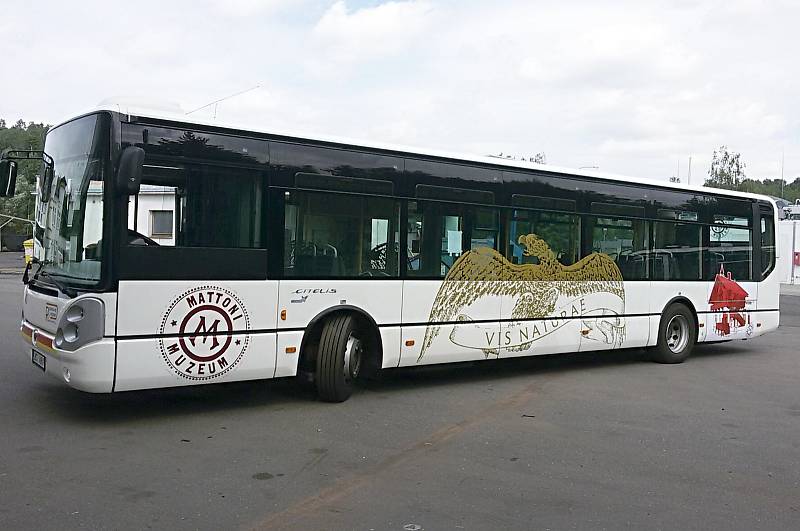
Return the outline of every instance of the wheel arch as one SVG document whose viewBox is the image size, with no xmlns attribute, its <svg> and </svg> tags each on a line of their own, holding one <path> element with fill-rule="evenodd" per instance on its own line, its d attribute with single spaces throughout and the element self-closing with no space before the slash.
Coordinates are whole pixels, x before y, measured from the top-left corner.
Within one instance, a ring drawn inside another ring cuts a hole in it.
<svg viewBox="0 0 800 531">
<path fill-rule="evenodd" d="M 317 314 L 307 325 L 302 339 L 300 348 L 299 367 L 313 368 L 316 357 L 316 346 L 322 333 L 322 329 L 327 319 L 337 314 L 344 313 L 351 313 L 358 319 L 360 324 L 366 328 L 373 348 L 370 352 L 370 357 L 378 369 L 382 368 L 383 349 L 382 340 L 379 328 L 373 317 L 362 308 L 351 305 L 336 305 L 325 309 Z"/>
<path fill-rule="evenodd" d="M 660 316 L 660 320 L 662 319 L 664 314 L 669 307 L 675 304 L 681 304 L 687 307 L 690 311 L 694 319 L 695 329 L 699 336 L 699 331 L 700 325 L 697 311 L 695 306 L 690 299 L 682 295 L 678 295 L 669 300 L 662 308 Z"/>
</svg>

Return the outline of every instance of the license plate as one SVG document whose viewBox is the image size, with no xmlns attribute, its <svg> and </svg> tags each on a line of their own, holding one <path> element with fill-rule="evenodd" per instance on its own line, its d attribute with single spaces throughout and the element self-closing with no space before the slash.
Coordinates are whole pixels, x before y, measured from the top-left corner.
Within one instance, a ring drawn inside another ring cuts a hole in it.
<svg viewBox="0 0 800 531">
<path fill-rule="evenodd" d="M 46 357 L 42 354 L 32 349 L 32 361 L 34 365 L 35 365 L 44 371 L 46 370 Z"/>
</svg>

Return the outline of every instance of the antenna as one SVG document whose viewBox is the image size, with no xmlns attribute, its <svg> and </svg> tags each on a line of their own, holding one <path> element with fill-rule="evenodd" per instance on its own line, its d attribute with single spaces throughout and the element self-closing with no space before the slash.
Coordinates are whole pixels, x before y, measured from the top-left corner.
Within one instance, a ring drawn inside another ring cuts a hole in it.
<svg viewBox="0 0 800 531">
<path fill-rule="evenodd" d="M 188 115 L 211 106 L 214 105 L 214 119 L 216 119 L 217 104 L 221 102 L 257 89 L 261 87 L 261 84 L 258 84 L 250 88 L 224 97 L 213 101 L 195 109 L 191 111 L 185 113 L 185 115 Z"/>
</svg>

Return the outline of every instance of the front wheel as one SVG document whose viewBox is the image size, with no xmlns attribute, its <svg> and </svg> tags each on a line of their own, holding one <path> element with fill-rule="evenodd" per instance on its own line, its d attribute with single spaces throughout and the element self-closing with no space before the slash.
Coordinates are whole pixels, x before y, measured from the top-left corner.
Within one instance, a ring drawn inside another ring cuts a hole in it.
<svg viewBox="0 0 800 531">
<path fill-rule="evenodd" d="M 365 355 L 365 345 L 363 332 L 358 328 L 356 319 L 352 315 L 346 314 L 340 314 L 332 317 L 324 324 L 320 339 L 316 367 L 316 386 L 319 397 L 323 400 L 331 402 L 342 402 L 349 398 L 353 390 L 353 384 L 360 374 Z"/>
<path fill-rule="evenodd" d="M 659 327 L 658 343 L 654 349 L 652 357 L 653 361 L 660 363 L 681 363 L 689 357 L 697 339 L 697 328 L 693 313 L 688 307 L 679 303 L 670 306 L 662 315 Z"/>
</svg>

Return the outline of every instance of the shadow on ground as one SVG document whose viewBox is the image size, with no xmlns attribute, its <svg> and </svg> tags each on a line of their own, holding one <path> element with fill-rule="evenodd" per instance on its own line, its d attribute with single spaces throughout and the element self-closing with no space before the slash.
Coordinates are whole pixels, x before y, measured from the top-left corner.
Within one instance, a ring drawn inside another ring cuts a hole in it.
<svg viewBox="0 0 800 531">
<path fill-rule="evenodd" d="M 240 411 L 253 408 L 268 408 L 275 411 L 298 407 L 308 407 L 310 402 L 316 402 L 320 408 L 337 406 L 317 401 L 314 386 L 300 383 L 296 378 L 277 379 L 126 392 L 104 395 L 89 394 L 74 390 L 54 382 L 42 382 L 32 391 L 57 409 L 58 414 L 80 422 L 95 423 L 111 423 L 158 418 L 175 417 L 218 411 Z M 619 366 L 641 363 L 650 363 L 647 351 L 640 349 L 628 349 L 612 352 L 567 354 L 394 369 L 382 371 L 376 378 L 366 382 L 356 391 L 356 395 L 373 396 L 377 399 L 385 399 L 396 393 L 402 393 L 414 389 L 485 382 L 500 379 L 505 380 L 577 370 L 584 371 Z M 742 350 L 734 344 L 699 345 L 692 355 L 700 357 L 734 355 Z"/>
</svg>

